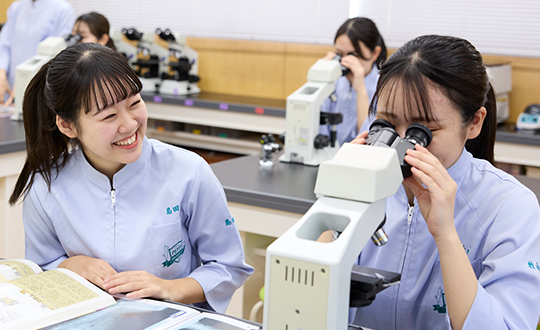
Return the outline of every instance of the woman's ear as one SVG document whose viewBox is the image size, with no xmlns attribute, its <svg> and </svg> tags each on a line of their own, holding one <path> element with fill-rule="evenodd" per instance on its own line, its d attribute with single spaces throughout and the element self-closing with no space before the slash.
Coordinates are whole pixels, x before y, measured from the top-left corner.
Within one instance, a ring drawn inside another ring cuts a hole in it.
<svg viewBox="0 0 540 330">
<path fill-rule="evenodd" d="M 65 135 L 70 138 L 76 138 L 77 134 L 73 124 L 68 122 L 57 115 L 56 118 L 56 124 L 61 133 Z"/>
<path fill-rule="evenodd" d="M 108 34 L 104 34 L 99 38 L 98 43 L 101 45 L 106 46 L 109 41 L 110 37 Z"/>
<path fill-rule="evenodd" d="M 485 107 L 482 107 L 478 110 L 477 110 L 472 120 L 467 129 L 467 140 L 476 138 L 480 133 L 487 113 Z"/>
<path fill-rule="evenodd" d="M 379 56 L 380 55 L 382 51 L 382 47 L 380 46 L 376 46 L 373 52 L 372 53 L 372 58 L 375 62 Z"/>
</svg>

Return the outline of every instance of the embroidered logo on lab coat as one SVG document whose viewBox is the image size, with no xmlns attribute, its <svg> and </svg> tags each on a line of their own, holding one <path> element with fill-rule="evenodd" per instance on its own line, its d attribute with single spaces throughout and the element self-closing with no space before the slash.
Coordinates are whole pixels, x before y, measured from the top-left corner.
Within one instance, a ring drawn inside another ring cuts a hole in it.
<svg viewBox="0 0 540 330">
<path fill-rule="evenodd" d="M 234 218 L 229 219 L 231 220 L 227 219 L 225 221 L 225 226 L 229 226 L 233 224 L 235 222 Z"/>
<path fill-rule="evenodd" d="M 434 311 L 438 311 L 438 313 L 446 313 L 446 308 L 445 297 L 444 299 L 445 294 L 442 288 L 440 286 L 437 293 L 437 294 L 435 297 L 436 301 L 437 299 L 437 304 L 433 305 L 434 309 Z"/>
<path fill-rule="evenodd" d="M 176 205 L 172 207 L 172 210 L 171 207 L 167 207 L 166 211 L 167 215 L 171 215 L 174 212 L 179 212 L 179 205 Z"/>
<path fill-rule="evenodd" d="M 174 263 L 179 263 L 181 258 L 184 253 L 185 249 L 185 244 L 182 236 L 182 239 L 175 244 L 170 248 L 166 245 L 165 244 L 164 251 L 164 256 L 166 260 L 162 263 L 163 268 L 168 267 L 169 267 Z"/>
</svg>

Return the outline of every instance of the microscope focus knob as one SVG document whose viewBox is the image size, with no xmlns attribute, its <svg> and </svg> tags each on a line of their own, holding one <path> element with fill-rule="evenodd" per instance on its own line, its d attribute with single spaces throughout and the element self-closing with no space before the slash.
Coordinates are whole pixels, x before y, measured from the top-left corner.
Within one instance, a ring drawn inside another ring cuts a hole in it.
<svg viewBox="0 0 540 330">
<path fill-rule="evenodd" d="M 328 146 L 330 142 L 330 138 L 328 136 L 320 134 L 319 134 L 315 137 L 314 144 L 314 148 L 317 149 L 322 149 Z"/>
</svg>

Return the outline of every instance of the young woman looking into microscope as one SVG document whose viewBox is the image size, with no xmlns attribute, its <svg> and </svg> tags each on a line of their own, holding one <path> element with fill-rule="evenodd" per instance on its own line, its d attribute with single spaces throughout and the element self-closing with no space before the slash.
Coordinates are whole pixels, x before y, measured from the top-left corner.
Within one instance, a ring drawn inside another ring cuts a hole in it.
<svg viewBox="0 0 540 330">
<path fill-rule="evenodd" d="M 343 122 L 337 125 L 337 139 L 340 144 L 352 141 L 358 133 L 368 129 L 374 117 L 368 118 L 368 109 L 376 88 L 380 67 L 386 59 L 387 53 L 385 43 L 374 22 L 367 18 L 357 17 L 349 19 L 341 25 L 336 34 L 334 41 L 335 52 L 329 52 L 324 59 L 334 59 L 338 55 L 342 66 L 348 69 L 348 73 L 337 80 L 335 86 L 335 92 L 336 100 L 327 99 L 320 108 L 322 112 L 337 112 L 343 114 Z M 329 136 L 331 127 L 320 125 L 320 133 Z"/>
<path fill-rule="evenodd" d="M 350 311 L 355 324 L 378 329 L 535 329 L 540 311 L 540 212 L 537 197 L 513 177 L 493 166 L 496 119 L 495 96 L 480 53 L 467 40 L 446 36 L 429 35 L 415 38 L 397 50 L 382 66 L 376 93 L 377 103 L 377 117 L 391 122 L 402 137 L 411 123 L 420 122 L 433 132 L 433 139 L 427 149 L 417 144 L 415 150 L 408 150 L 405 161 L 412 166 L 412 176 L 405 179 L 395 195 L 387 198 L 385 230 L 389 238 L 388 243 L 380 248 L 368 243 L 357 260 L 359 265 L 401 273 L 401 283 L 381 292 L 370 306 Z M 363 132 L 352 142 L 363 144 L 368 132 Z"/>
</svg>

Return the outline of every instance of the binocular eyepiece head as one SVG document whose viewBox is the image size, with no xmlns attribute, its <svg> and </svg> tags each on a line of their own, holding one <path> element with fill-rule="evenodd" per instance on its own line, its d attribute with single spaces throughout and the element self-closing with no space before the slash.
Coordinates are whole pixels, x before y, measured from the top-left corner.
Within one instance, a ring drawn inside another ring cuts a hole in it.
<svg viewBox="0 0 540 330">
<path fill-rule="evenodd" d="M 425 125 L 417 123 L 412 124 L 406 129 L 405 138 L 401 138 L 397 132 L 394 125 L 388 121 L 383 119 L 376 119 L 371 125 L 366 141 L 366 145 L 389 147 L 396 149 L 402 172 L 404 178 L 411 176 L 412 174 L 410 165 L 404 161 L 404 158 L 408 149 L 414 149 L 417 143 L 426 148 L 431 142 L 433 137 L 431 131 Z"/>
<path fill-rule="evenodd" d="M 350 71 L 350 69 L 342 65 L 341 64 L 342 76 L 343 76 L 347 75 Z M 335 61 L 341 62 L 341 60 L 342 56 L 339 54 L 332 58 L 332 60 L 337 60 Z"/>
</svg>

